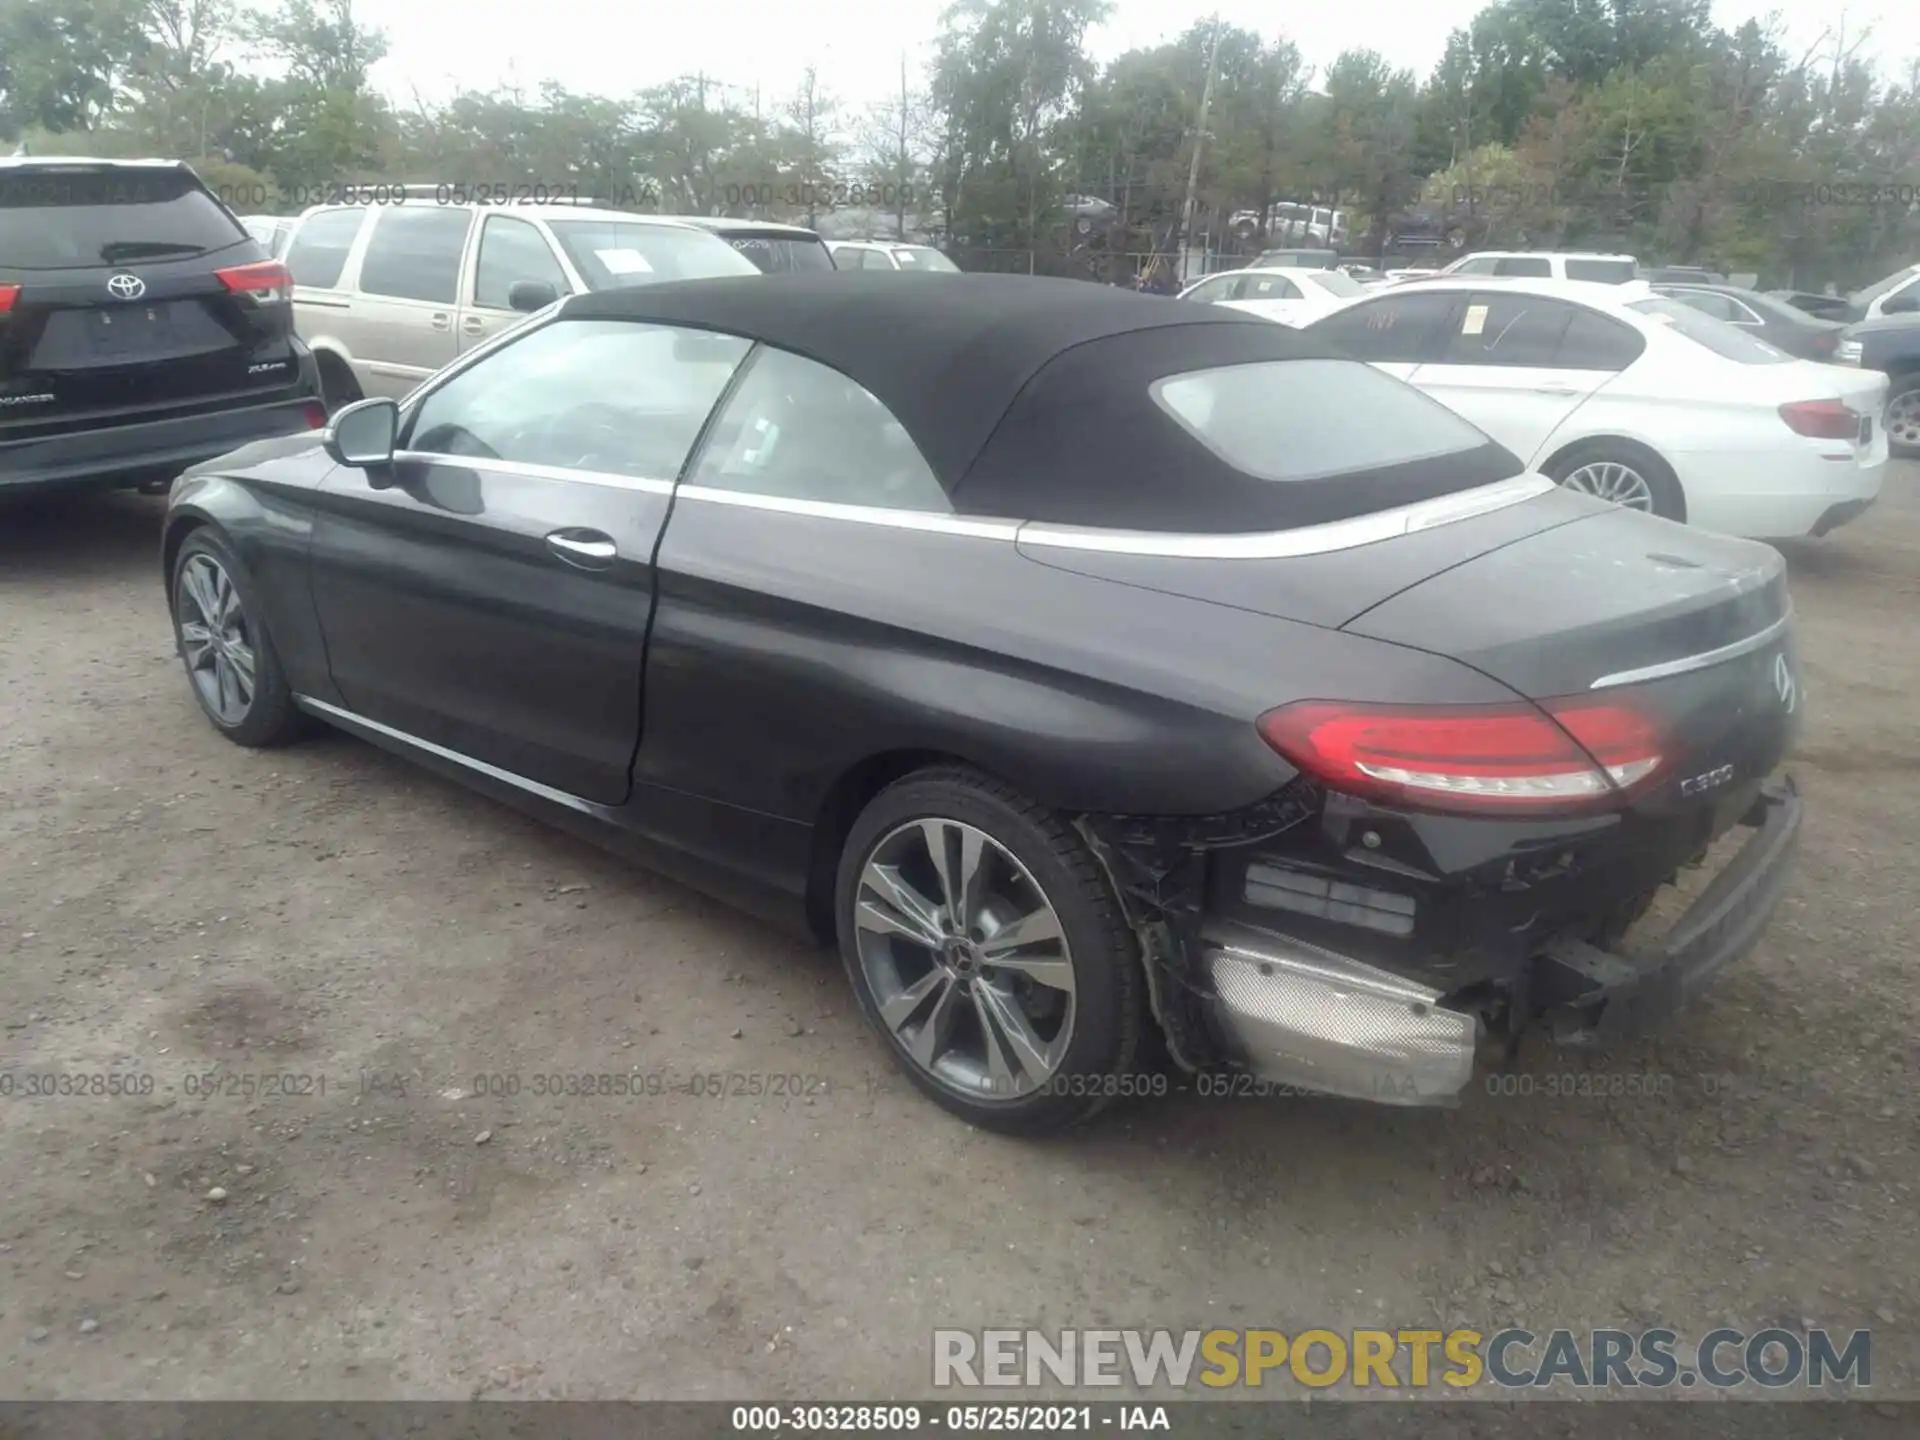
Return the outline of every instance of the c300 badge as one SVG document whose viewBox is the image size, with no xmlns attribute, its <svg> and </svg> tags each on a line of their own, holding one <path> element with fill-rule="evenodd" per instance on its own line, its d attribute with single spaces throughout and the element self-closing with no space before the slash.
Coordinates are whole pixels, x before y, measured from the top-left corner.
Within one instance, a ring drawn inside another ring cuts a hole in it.
<svg viewBox="0 0 1920 1440">
<path fill-rule="evenodd" d="M 1680 793 L 1683 797 L 1697 795 L 1726 784 L 1734 777 L 1735 767 L 1731 764 L 1726 764 L 1703 774 L 1683 780 L 1680 785 Z"/>
</svg>

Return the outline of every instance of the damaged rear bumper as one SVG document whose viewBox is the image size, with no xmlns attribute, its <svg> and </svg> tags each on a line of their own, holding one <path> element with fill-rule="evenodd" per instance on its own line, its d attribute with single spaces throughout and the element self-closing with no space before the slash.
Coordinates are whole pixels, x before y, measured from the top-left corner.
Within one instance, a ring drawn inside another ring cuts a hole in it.
<svg viewBox="0 0 1920 1440">
<path fill-rule="evenodd" d="M 1437 986 L 1268 928 L 1214 916 L 1202 922 L 1194 989 L 1222 1057 L 1265 1080 L 1334 1095 L 1402 1105 L 1452 1104 L 1471 1078 L 1485 1026 L 1472 1007 L 1450 1008 L 1447 994 Z M 1801 823 L 1801 802 L 1790 778 L 1765 784 L 1740 823 L 1756 831 L 1650 954 L 1619 954 L 1563 938 L 1548 942 L 1532 960 L 1525 992 L 1529 1019 L 1539 1018 L 1563 1043 L 1601 1041 L 1653 1027 L 1677 1011 L 1730 963 L 1750 952 L 1769 921 L 1787 882 Z"/>
<path fill-rule="evenodd" d="M 1617 955 L 1568 941 L 1549 946 L 1542 959 L 1540 978 L 1546 995 L 1554 1000 L 1545 1014 L 1557 1040 L 1575 1043 L 1602 1041 L 1655 1027 L 1676 1013 L 1731 963 L 1750 952 L 1768 924 L 1784 890 L 1801 828 L 1802 804 L 1791 778 L 1784 777 L 1764 787 L 1742 823 L 1756 831 L 1649 956 Z"/>
</svg>

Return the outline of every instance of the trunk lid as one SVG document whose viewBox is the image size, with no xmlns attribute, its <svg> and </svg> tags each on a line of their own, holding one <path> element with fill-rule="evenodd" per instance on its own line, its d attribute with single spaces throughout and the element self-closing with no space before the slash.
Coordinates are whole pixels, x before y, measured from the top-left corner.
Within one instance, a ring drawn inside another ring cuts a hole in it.
<svg viewBox="0 0 1920 1440">
<path fill-rule="evenodd" d="M 1446 655 L 1472 666 L 1532 700 L 1579 696 L 1598 704 L 1624 704 L 1651 717 L 1665 737 L 1662 769 L 1636 806 L 1641 809 L 1723 810 L 1782 762 L 1798 734 L 1804 707 L 1784 559 L 1769 546 L 1715 535 L 1614 508 L 1502 547 L 1416 584 L 1342 627 L 1353 633 Z"/>
<path fill-rule="evenodd" d="M 1531 498 L 1461 520 L 1351 548 L 1320 553 L 1246 559 L 1069 549 L 1022 539 L 1018 548 L 1031 560 L 1076 573 L 1329 628 L 1338 628 L 1419 582 L 1517 542 L 1590 517 L 1605 507 L 1589 497 L 1553 487 Z"/>
</svg>

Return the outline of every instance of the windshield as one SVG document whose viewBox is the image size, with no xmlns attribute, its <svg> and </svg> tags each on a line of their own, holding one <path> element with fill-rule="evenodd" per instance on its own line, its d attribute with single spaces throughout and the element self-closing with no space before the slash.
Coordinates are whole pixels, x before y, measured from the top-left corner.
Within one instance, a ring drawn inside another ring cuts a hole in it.
<svg viewBox="0 0 1920 1440">
<path fill-rule="evenodd" d="M 1630 302 L 1630 308 L 1666 325 L 1721 357 L 1741 364 L 1774 364 L 1791 362 L 1793 357 L 1742 329 L 1707 315 L 1690 305 L 1670 299 L 1658 298 Z"/>
<path fill-rule="evenodd" d="M 1638 276 L 1636 263 L 1630 259 L 1617 260 L 1570 258 L 1565 261 L 1566 279 L 1612 284 L 1622 284 L 1634 281 Z"/>
<path fill-rule="evenodd" d="M 1149 387 L 1156 404 L 1235 470 L 1269 481 L 1297 482 L 1368 471 L 1484 449 L 1491 442 L 1485 434 L 1421 392 L 1362 363 L 1343 360 L 1289 360 L 1226 366 L 1164 378 Z M 1354 424 L 1356 414 L 1366 416 L 1365 424 Z"/>
<path fill-rule="evenodd" d="M 248 233 L 186 171 L 66 170 L 52 168 L 0 175 L 0 267 L 12 270 L 79 268 L 147 260 L 192 257 L 245 242 Z"/>
<path fill-rule="evenodd" d="M 772 236 L 745 234 L 724 234 L 723 239 L 764 273 L 787 273 L 831 270 L 836 267 L 824 243 L 814 237 Z"/>
<path fill-rule="evenodd" d="M 1887 277 L 1848 296 L 1846 301 L 1850 306 L 1863 307 L 1870 304 L 1911 278 L 1920 273 L 1920 264 L 1908 266 Z"/>
<path fill-rule="evenodd" d="M 1366 293 L 1365 288 L 1348 273 L 1338 270 L 1329 270 L 1322 272 L 1313 272 L 1304 277 L 1328 293 L 1343 298 Z"/>
<path fill-rule="evenodd" d="M 959 273 L 958 267 L 941 252 L 925 246 L 896 247 L 892 253 L 902 269 L 946 273 Z"/>
<path fill-rule="evenodd" d="M 551 230 L 590 290 L 600 291 L 681 279 L 760 274 L 760 269 L 726 242 L 705 231 L 632 222 L 570 219 L 549 221 Z"/>
</svg>

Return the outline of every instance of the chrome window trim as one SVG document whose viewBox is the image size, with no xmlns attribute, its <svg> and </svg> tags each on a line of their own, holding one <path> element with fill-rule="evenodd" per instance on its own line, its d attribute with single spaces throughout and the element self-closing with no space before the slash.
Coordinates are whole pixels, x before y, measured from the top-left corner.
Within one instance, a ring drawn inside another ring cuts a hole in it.
<svg viewBox="0 0 1920 1440">
<path fill-rule="evenodd" d="M 587 814 L 600 814 L 605 807 L 566 792 L 558 790 L 353 712 L 309 696 L 297 694 L 291 697 L 300 709 L 324 718 L 369 730 L 449 761 L 540 798 Z"/>
<path fill-rule="evenodd" d="M 674 487 L 674 480 L 631 476 L 595 470 L 498 459 L 404 450 L 395 452 L 395 461 L 436 464 L 529 478 L 571 481 L 664 496 L 672 494 Z"/>
<path fill-rule="evenodd" d="M 1597 690 L 1656 680 L 1693 672 L 1763 649 L 1785 633 L 1794 618 L 1790 607 L 1781 618 L 1757 633 L 1713 650 L 1632 670 L 1613 673 L 1593 681 L 1589 689 Z"/>
<path fill-rule="evenodd" d="M 1022 529 L 1019 521 L 968 517 L 942 512 L 904 510 L 781 497 L 683 483 L 676 491 L 676 501 L 692 500 L 792 515 L 927 532 L 1012 541 Z"/>
<path fill-rule="evenodd" d="M 1553 480 L 1531 473 L 1395 509 L 1293 530 L 1243 534 L 1188 535 L 1102 529 L 1031 522 L 1020 527 L 1017 537 L 1021 545 L 1127 555 L 1222 559 L 1269 559 L 1331 553 L 1431 529 L 1524 502 L 1557 488 Z"/>
</svg>

